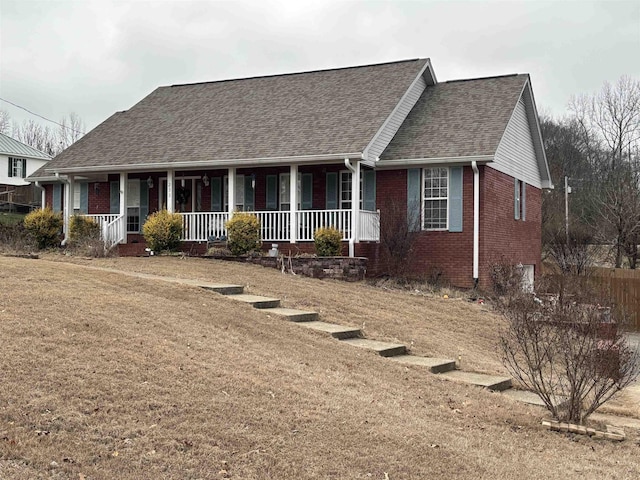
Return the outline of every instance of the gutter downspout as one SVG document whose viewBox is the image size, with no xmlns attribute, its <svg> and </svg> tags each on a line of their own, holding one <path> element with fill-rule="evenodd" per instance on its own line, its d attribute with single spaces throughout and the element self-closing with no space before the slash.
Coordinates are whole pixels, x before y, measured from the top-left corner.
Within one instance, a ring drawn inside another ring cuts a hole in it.
<svg viewBox="0 0 640 480">
<path fill-rule="evenodd" d="M 473 206 L 473 270 L 474 288 L 477 288 L 479 280 L 479 205 L 480 201 L 479 194 L 479 170 L 475 159 L 471 164 L 474 176 L 474 181 L 473 183 L 474 187 L 473 191 L 474 195 Z"/>
<path fill-rule="evenodd" d="M 46 192 L 45 188 L 41 185 L 40 181 L 35 181 L 35 187 L 41 190 L 41 209 L 44 209 L 46 205 Z"/>
<path fill-rule="evenodd" d="M 64 237 L 61 243 L 61 246 L 65 246 L 69 240 L 69 219 L 70 195 L 70 187 L 71 183 L 68 178 L 66 178 L 60 175 L 57 171 L 55 175 L 65 186 L 64 196 L 63 203 L 63 229 Z"/>
<path fill-rule="evenodd" d="M 351 197 L 352 195 L 352 220 L 351 237 L 349 240 L 349 257 L 355 257 L 355 243 L 357 234 L 356 229 L 357 224 L 356 221 L 356 209 L 360 205 L 356 205 L 355 198 L 355 192 L 352 187 Z M 344 162 L 346 167 L 349 169 L 352 175 L 352 186 L 354 183 L 356 178 L 357 172 L 357 168 L 352 166 L 349 158 L 345 158 Z M 358 181 L 358 187 L 359 185 L 359 178 Z"/>
</svg>

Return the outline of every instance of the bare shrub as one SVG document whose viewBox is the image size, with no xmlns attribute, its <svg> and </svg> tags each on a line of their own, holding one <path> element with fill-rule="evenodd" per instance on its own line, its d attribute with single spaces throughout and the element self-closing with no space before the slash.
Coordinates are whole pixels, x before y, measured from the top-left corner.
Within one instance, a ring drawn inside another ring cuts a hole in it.
<svg viewBox="0 0 640 480">
<path fill-rule="evenodd" d="M 32 236 L 25 228 L 22 222 L 17 223 L 5 224 L 0 223 L 0 251 L 11 253 L 25 253 L 33 251 L 35 248 L 35 242 Z"/>
<path fill-rule="evenodd" d="M 516 265 L 503 258 L 501 261 L 491 264 L 490 269 L 491 282 L 493 293 L 499 296 L 503 296 L 514 292 L 521 291 L 523 287 L 523 274 L 522 265 Z"/>
<path fill-rule="evenodd" d="M 500 338 L 502 361 L 511 374 L 527 388 L 538 394 L 551 414 L 559 420 L 582 424 L 597 409 L 638 377 L 639 367 L 638 351 L 632 348 L 623 332 L 626 318 L 622 310 L 604 302 L 603 295 L 594 290 L 586 277 L 564 276 L 562 290 L 565 295 L 554 295 L 543 300 L 520 289 L 511 289 L 501 301 L 500 308 L 508 323 Z"/>
<path fill-rule="evenodd" d="M 380 242 L 384 253 L 387 259 L 389 274 L 394 277 L 399 278 L 405 278 L 409 276 L 411 255 L 419 227 L 420 219 L 420 207 L 410 209 L 412 213 L 408 213 L 406 205 L 394 199 L 388 199 L 381 210 L 384 212 L 384 218 L 380 223 Z"/>
<path fill-rule="evenodd" d="M 599 255 L 599 250 L 596 244 L 593 233 L 583 228 L 578 228 L 570 231 L 568 239 L 564 230 L 558 230 L 546 232 L 544 241 L 547 257 L 553 260 L 563 274 L 575 276 L 578 275 L 585 275 Z"/>
</svg>

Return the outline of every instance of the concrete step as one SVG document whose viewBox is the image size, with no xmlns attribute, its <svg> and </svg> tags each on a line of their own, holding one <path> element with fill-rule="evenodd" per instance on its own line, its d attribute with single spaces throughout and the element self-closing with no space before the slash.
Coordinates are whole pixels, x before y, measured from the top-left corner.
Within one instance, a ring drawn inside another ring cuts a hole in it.
<svg viewBox="0 0 640 480">
<path fill-rule="evenodd" d="M 510 389 L 503 392 L 504 395 L 517 401 L 528 404 L 538 406 L 545 407 L 545 405 L 541 398 L 535 393 L 531 391 L 525 390 Z M 555 406 L 559 406 L 566 401 L 566 398 L 555 398 L 554 401 Z"/>
<path fill-rule="evenodd" d="M 269 308 L 269 314 L 273 314 L 284 317 L 289 321 L 298 322 L 311 322 L 317 320 L 319 316 L 317 312 L 299 310 L 295 309 L 285 308 L 280 307 L 276 308 Z"/>
<path fill-rule="evenodd" d="M 328 323 L 320 321 L 309 321 L 307 322 L 300 323 L 300 325 L 311 329 L 327 333 L 333 337 L 342 340 L 355 338 L 361 335 L 360 329 L 351 327 L 347 327 L 335 324 Z"/>
<path fill-rule="evenodd" d="M 237 294 L 235 295 L 229 295 L 229 298 L 241 302 L 251 304 L 254 308 L 261 309 L 266 309 L 277 308 L 280 304 L 280 300 L 276 298 L 267 297 L 255 295 L 245 294 Z"/>
<path fill-rule="evenodd" d="M 234 295 L 243 294 L 244 290 L 244 287 L 240 285 L 226 284 L 200 284 L 199 286 L 204 289 L 213 291 L 220 294 L 225 295 Z"/>
<path fill-rule="evenodd" d="M 450 371 L 438 375 L 440 376 L 453 381 L 470 384 L 483 387 L 495 391 L 502 391 L 511 388 L 512 384 L 511 378 L 507 377 L 496 376 L 478 373 L 461 371 Z"/>
<path fill-rule="evenodd" d="M 391 357 L 397 355 L 402 355 L 406 353 L 406 346 L 401 344 L 397 344 L 361 338 L 345 339 L 344 342 L 353 346 L 372 350 L 385 357 Z"/>
<path fill-rule="evenodd" d="M 455 362 L 454 360 L 425 357 L 410 355 L 400 355 L 392 357 L 391 359 L 400 363 L 414 365 L 428 368 L 431 373 L 438 374 L 455 370 Z"/>
</svg>

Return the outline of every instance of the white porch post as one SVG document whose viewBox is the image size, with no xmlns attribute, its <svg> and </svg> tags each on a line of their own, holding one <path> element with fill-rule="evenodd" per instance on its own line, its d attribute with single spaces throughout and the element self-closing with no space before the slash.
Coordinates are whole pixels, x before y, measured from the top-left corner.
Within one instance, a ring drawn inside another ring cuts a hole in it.
<svg viewBox="0 0 640 480">
<path fill-rule="evenodd" d="M 230 219 L 235 209 L 236 191 L 236 168 L 231 166 L 228 170 L 228 194 L 227 196 L 229 217 Z"/>
<path fill-rule="evenodd" d="M 63 211 L 63 230 L 64 236 L 63 245 L 67 243 L 69 236 L 70 217 L 73 204 L 73 195 L 74 191 L 75 179 L 73 175 L 69 175 L 66 183 L 63 183 L 64 188 Z"/>
<path fill-rule="evenodd" d="M 169 213 L 174 213 L 175 206 L 175 202 L 174 197 L 175 193 L 174 182 L 175 184 L 174 175 L 174 170 L 167 170 L 167 181 L 166 186 L 167 190 L 166 194 L 167 202 L 166 208 Z"/>
<path fill-rule="evenodd" d="M 127 207 L 128 173 L 122 172 L 119 180 L 120 200 L 119 211 L 121 216 L 121 220 L 122 230 L 123 239 L 121 243 L 127 243 Z"/>
<path fill-rule="evenodd" d="M 298 226 L 296 216 L 297 207 L 298 203 L 298 165 L 291 165 L 290 168 L 290 234 L 290 243 L 296 243 L 297 237 L 297 232 Z"/>
<path fill-rule="evenodd" d="M 359 242 L 359 227 L 360 223 L 359 219 L 360 213 L 360 186 L 361 164 L 358 160 L 355 165 L 352 175 L 352 235 L 355 244 Z M 355 256 L 355 253 L 354 253 L 349 256 Z"/>
<path fill-rule="evenodd" d="M 39 185 L 39 182 L 36 182 L 36 186 L 37 184 L 41 190 L 41 207 L 43 210 L 46 206 L 46 191 L 44 187 Z"/>
</svg>

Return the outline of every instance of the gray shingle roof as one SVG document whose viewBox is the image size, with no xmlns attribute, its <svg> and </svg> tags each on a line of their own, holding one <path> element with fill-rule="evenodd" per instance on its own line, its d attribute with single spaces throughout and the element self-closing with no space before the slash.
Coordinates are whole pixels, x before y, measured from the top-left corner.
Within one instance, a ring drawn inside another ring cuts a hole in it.
<svg viewBox="0 0 640 480">
<path fill-rule="evenodd" d="M 392 63 L 339 69 L 158 88 L 128 111 L 115 114 L 59 155 L 47 165 L 47 169 L 173 162 L 265 158 L 362 152 L 427 62 L 424 58 Z"/>
<path fill-rule="evenodd" d="M 529 75 L 511 75 L 509 76 L 446 82 L 432 86 L 428 86 L 382 155 L 381 160 L 425 158 L 443 158 L 488 155 L 494 155 Z"/>
<path fill-rule="evenodd" d="M 52 157 L 32 147 L 22 143 L 6 135 L 0 133 L 0 154 L 11 155 L 48 160 Z"/>
</svg>

